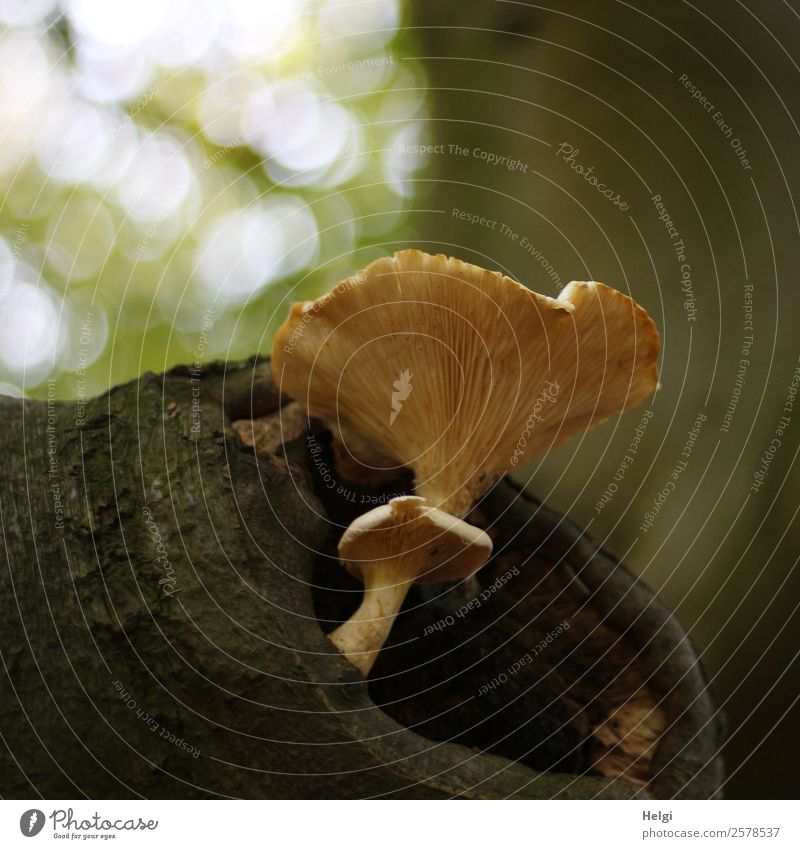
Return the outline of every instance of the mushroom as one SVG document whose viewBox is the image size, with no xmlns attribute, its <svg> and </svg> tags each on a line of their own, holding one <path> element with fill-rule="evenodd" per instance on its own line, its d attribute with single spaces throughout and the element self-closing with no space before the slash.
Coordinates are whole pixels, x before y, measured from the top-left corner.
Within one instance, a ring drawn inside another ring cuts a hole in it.
<svg viewBox="0 0 800 849">
<path fill-rule="evenodd" d="M 415 496 L 400 496 L 356 518 L 343 534 L 338 547 L 340 558 L 349 572 L 364 583 L 364 595 L 361 605 L 352 617 L 329 635 L 331 641 L 364 676 L 368 674 L 384 643 L 412 584 L 417 583 L 451 581 L 470 576 L 486 562 L 492 550 L 492 541 L 485 532 L 453 516 L 426 504 L 425 499 Z"/>
<path fill-rule="evenodd" d="M 598 282 L 572 282 L 554 299 L 531 291 L 510 278 L 452 258 L 409 249 L 376 261 L 317 300 L 293 304 L 289 318 L 278 330 L 272 355 L 273 370 L 281 388 L 317 417 L 330 421 L 343 438 L 355 433 L 374 447 L 374 453 L 414 470 L 415 491 L 432 505 L 459 517 L 506 472 L 541 455 L 575 435 L 641 402 L 657 388 L 658 332 L 645 310 L 623 294 Z M 348 444 L 348 449 L 358 457 L 358 447 Z"/>
</svg>

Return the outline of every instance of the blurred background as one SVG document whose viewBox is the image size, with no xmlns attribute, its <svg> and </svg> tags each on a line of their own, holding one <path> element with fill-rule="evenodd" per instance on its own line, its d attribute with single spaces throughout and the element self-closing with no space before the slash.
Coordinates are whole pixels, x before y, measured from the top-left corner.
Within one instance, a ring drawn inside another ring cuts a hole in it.
<svg viewBox="0 0 800 849">
<path fill-rule="evenodd" d="M 200 327 L 214 324 L 205 342 L 207 357 L 242 357 L 267 348 L 276 322 L 269 320 L 290 291 L 308 298 L 376 253 L 369 250 L 397 231 L 413 190 L 397 145 L 418 133 L 428 98 L 418 62 L 403 60 L 394 44 L 403 13 L 396 0 L 354 3 L 253 0 L 226 2 L 129 0 L 0 0 L 0 186 L 3 196 L 0 230 L 1 301 L 0 378 L 4 392 L 22 391 L 35 397 L 55 377 L 59 398 L 77 394 L 76 371 L 88 397 L 150 369 L 193 359 Z"/>
<path fill-rule="evenodd" d="M 175 364 L 266 352 L 291 300 L 314 297 L 375 257 L 408 246 L 444 252 L 502 271 L 550 296 L 572 279 L 597 279 L 628 293 L 649 310 L 662 333 L 661 389 L 651 403 L 568 444 L 516 477 L 540 498 L 575 518 L 628 562 L 675 612 L 696 643 L 728 723 L 726 796 L 791 797 L 797 789 L 799 542 L 800 361 L 797 191 L 800 180 L 800 11 L 796 3 L 574 0 L 555 9 L 501 0 L 477 2 L 201 0 L 0 0 L 0 393 L 81 400 L 140 374 Z"/>
</svg>

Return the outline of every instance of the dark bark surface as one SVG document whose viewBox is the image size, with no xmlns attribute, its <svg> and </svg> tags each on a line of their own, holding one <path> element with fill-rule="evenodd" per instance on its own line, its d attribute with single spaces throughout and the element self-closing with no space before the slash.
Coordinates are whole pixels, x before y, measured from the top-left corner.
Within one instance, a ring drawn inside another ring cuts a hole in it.
<svg viewBox="0 0 800 849">
<path fill-rule="evenodd" d="M 442 744 L 440 730 L 420 718 L 428 710 L 401 674 L 387 689 L 378 676 L 368 685 L 329 644 L 316 617 L 339 605 L 326 589 L 312 590 L 322 560 L 338 536 L 334 506 L 323 503 L 306 439 L 291 441 L 280 456 L 256 456 L 232 429 L 230 422 L 278 409 L 266 367 L 243 363 L 149 374 L 85 405 L 0 399 L 0 437 L 6 464 L 0 487 L 3 551 L 0 622 L 0 731 L 3 739 L 0 788 L 3 797 L 347 797 L 631 797 L 643 791 L 625 781 L 585 775 L 575 759 L 560 762 L 575 773 L 538 773 L 527 764 L 479 750 L 472 739 Z M 657 796 L 714 794 L 720 778 L 714 759 L 720 738 L 702 676 L 681 629 L 642 587 L 570 524 L 503 485 L 480 508 L 521 530 L 513 544 L 580 574 L 585 598 L 634 648 L 673 719 L 656 755 L 657 775 L 648 792 Z M 402 687 L 406 712 L 376 706 Z M 518 699 L 514 722 L 530 707 Z M 411 620 L 403 613 L 396 641 Z M 415 726 L 415 731 L 401 726 L 389 713 Z"/>
</svg>

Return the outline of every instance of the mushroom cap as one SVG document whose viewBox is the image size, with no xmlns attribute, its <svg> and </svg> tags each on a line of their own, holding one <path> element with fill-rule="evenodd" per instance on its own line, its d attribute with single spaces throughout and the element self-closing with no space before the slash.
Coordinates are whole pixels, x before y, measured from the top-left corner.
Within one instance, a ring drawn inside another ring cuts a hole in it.
<svg viewBox="0 0 800 849">
<path fill-rule="evenodd" d="M 598 282 L 572 282 L 554 299 L 531 291 L 508 277 L 444 256 L 408 250 L 377 260 L 318 300 L 293 304 L 290 316 L 278 331 L 272 355 L 273 368 L 282 390 L 295 398 L 315 416 L 334 422 L 342 433 L 357 432 L 376 447 L 376 451 L 414 470 L 416 491 L 435 505 L 459 516 L 504 473 L 548 451 L 573 436 L 641 402 L 657 388 L 658 333 L 647 312 L 628 297 Z"/>
<path fill-rule="evenodd" d="M 395 583 L 408 580 L 419 583 L 447 582 L 470 576 L 484 565 L 492 551 L 492 541 L 485 532 L 447 513 L 427 505 L 424 498 L 413 496 L 400 496 L 356 518 L 345 531 L 338 545 L 340 559 L 351 574 L 365 582 L 366 571 L 382 569 L 390 573 Z"/>
</svg>

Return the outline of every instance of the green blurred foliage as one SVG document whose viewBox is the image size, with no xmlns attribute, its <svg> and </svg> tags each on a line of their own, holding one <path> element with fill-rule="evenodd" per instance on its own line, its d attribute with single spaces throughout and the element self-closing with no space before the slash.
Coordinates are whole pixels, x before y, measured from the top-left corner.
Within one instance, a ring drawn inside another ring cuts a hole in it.
<svg viewBox="0 0 800 849">
<path fill-rule="evenodd" d="M 269 348 L 272 331 L 285 316 L 289 301 L 317 296 L 377 252 L 374 247 L 396 231 L 409 204 L 408 173 L 419 164 L 397 157 L 398 139 L 414 137 L 426 112 L 421 69 L 393 46 L 402 15 L 397 0 L 371 0 L 367 3 L 307 2 L 175 2 L 76 0 L 3 1 L 0 14 L 6 25 L 0 39 L 0 390 L 42 398 L 49 385 L 57 397 L 90 396 L 149 369 L 159 371 L 174 363 L 215 357 L 238 358 Z"/>
</svg>

